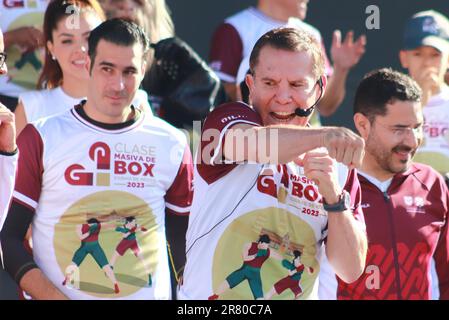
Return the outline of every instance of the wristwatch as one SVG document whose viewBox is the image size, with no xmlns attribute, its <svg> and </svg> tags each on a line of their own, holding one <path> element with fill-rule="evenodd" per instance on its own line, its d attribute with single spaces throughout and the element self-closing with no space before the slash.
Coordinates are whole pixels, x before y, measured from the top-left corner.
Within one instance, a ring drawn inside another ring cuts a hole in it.
<svg viewBox="0 0 449 320">
<path fill-rule="evenodd" d="M 330 212 L 342 212 L 350 209 L 350 194 L 345 190 L 343 190 L 341 194 L 338 202 L 334 204 L 327 204 L 323 197 L 323 206 L 325 211 Z"/>
</svg>

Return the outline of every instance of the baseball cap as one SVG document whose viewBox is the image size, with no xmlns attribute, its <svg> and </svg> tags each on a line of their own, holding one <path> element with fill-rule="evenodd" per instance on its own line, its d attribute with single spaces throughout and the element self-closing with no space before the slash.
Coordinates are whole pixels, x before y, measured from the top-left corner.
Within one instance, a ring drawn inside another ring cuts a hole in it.
<svg viewBox="0 0 449 320">
<path fill-rule="evenodd" d="M 403 47 L 404 50 L 412 50 L 422 46 L 430 46 L 442 52 L 446 52 L 449 51 L 449 20 L 445 16 L 434 10 L 429 10 L 417 13 L 410 18 L 407 22 L 404 30 Z"/>
</svg>

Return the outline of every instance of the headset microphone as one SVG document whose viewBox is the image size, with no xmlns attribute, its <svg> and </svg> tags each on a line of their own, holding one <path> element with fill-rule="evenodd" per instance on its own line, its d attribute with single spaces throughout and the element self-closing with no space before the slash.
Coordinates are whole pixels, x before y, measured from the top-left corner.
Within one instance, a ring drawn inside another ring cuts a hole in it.
<svg viewBox="0 0 449 320">
<path fill-rule="evenodd" d="M 323 84 L 321 76 L 317 82 L 320 88 L 320 95 L 316 102 L 310 107 L 306 109 L 296 108 L 295 111 L 295 115 L 299 117 L 307 117 L 311 115 L 315 107 L 322 97 L 323 93 Z"/>
</svg>

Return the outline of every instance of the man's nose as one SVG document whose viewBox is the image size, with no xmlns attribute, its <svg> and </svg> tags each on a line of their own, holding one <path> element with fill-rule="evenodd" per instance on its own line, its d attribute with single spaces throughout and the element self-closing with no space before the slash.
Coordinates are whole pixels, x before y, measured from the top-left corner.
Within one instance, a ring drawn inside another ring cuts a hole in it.
<svg viewBox="0 0 449 320">
<path fill-rule="evenodd" d="M 124 79 L 122 75 L 121 74 L 114 77 L 114 78 L 112 82 L 112 89 L 116 91 L 122 91 L 125 87 L 124 83 Z"/>
<path fill-rule="evenodd" d="M 287 104 L 291 103 L 293 99 L 292 98 L 291 90 L 287 87 L 283 86 L 279 86 L 276 92 L 276 99 L 278 103 L 283 104 Z"/>
</svg>

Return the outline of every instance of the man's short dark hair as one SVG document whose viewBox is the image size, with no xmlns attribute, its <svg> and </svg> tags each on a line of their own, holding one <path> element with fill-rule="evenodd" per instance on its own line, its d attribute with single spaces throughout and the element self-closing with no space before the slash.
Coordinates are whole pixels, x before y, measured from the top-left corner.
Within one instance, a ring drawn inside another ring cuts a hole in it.
<svg viewBox="0 0 449 320">
<path fill-rule="evenodd" d="M 259 61 L 260 52 L 264 47 L 269 46 L 273 48 L 293 52 L 306 52 L 312 57 L 312 70 L 313 74 L 317 79 L 324 74 L 325 65 L 324 61 L 324 57 L 320 43 L 309 33 L 301 29 L 295 28 L 282 27 L 271 30 L 258 39 L 250 55 L 250 70 L 253 75 L 256 67 Z"/>
<path fill-rule="evenodd" d="M 264 234 L 260 236 L 258 242 L 259 243 L 268 243 L 268 245 L 271 241 L 268 235 Z"/>
<path fill-rule="evenodd" d="M 149 40 L 143 29 L 133 22 L 121 19 L 115 18 L 106 21 L 90 32 L 88 43 L 88 51 L 91 62 L 91 70 L 96 56 L 98 43 L 102 40 L 121 46 L 132 46 L 137 43 L 142 44 L 143 58 L 146 61 L 147 54 L 149 49 Z"/>
<path fill-rule="evenodd" d="M 387 112 L 386 105 L 393 103 L 398 100 L 403 101 L 420 102 L 422 92 L 419 86 L 412 78 L 407 75 L 389 68 L 383 68 L 367 73 L 360 83 L 356 91 L 353 112 L 365 115 L 372 124 L 376 116 L 385 116 Z"/>
</svg>

